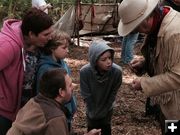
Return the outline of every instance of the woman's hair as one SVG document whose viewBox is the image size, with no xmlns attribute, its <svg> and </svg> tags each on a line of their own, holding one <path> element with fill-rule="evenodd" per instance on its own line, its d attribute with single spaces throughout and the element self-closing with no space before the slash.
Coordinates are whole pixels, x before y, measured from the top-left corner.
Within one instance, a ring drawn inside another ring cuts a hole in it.
<svg viewBox="0 0 180 135">
<path fill-rule="evenodd" d="M 71 38 L 66 32 L 62 31 L 60 31 L 54 30 L 52 34 L 52 39 L 48 41 L 48 42 L 44 47 L 43 49 L 42 47 L 42 50 L 45 55 L 49 55 L 52 54 L 52 50 L 55 50 L 58 46 L 66 44 L 64 45 L 68 44 L 68 46 L 71 42 Z"/>
<path fill-rule="evenodd" d="M 26 13 L 23 18 L 22 21 L 21 29 L 23 34 L 27 36 L 30 31 L 32 31 L 36 36 L 43 31 L 49 28 L 53 25 L 53 21 L 51 17 L 50 16 L 39 9 L 35 8 L 30 8 Z"/>
<path fill-rule="evenodd" d="M 52 99 L 56 98 L 59 93 L 59 89 L 62 88 L 62 89 L 66 89 L 66 86 L 65 77 L 67 74 L 66 70 L 61 68 L 56 68 L 49 70 L 43 74 L 42 78 L 40 80 L 40 93 L 49 98 L 53 98 Z"/>
</svg>

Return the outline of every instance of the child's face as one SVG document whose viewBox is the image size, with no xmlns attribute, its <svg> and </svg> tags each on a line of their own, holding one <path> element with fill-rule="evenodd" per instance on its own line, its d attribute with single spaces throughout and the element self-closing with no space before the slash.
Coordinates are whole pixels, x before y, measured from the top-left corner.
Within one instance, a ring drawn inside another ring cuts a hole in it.
<svg viewBox="0 0 180 135">
<path fill-rule="evenodd" d="M 113 61 L 112 63 L 112 55 L 110 51 L 107 51 L 101 55 L 97 61 L 97 67 L 100 72 L 103 71 L 101 72 L 107 71 L 111 69 Z"/>
<path fill-rule="evenodd" d="M 63 59 L 67 57 L 69 51 L 68 48 L 69 45 L 68 44 L 64 44 L 59 46 L 54 50 L 53 49 L 52 53 L 56 59 Z"/>
</svg>

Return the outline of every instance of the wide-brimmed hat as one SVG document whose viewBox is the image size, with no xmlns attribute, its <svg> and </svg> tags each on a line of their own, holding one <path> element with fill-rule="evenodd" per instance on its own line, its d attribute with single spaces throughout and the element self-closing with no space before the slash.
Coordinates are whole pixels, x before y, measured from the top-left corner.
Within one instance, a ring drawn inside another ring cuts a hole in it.
<svg viewBox="0 0 180 135">
<path fill-rule="evenodd" d="M 119 6 L 119 10 L 118 10 L 120 17 L 120 21 L 118 27 L 118 32 L 120 36 L 125 36 L 129 34 L 131 32 L 144 20 L 148 17 L 158 4 L 159 2 L 159 0 L 123 0 L 121 4 Z"/>
</svg>

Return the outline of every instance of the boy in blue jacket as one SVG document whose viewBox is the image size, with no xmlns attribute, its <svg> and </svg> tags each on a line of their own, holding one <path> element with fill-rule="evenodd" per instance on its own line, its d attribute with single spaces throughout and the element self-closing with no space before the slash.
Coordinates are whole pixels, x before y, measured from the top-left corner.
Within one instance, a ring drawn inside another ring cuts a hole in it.
<svg viewBox="0 0 180 135">
<path fill-rule="evenodd" d="M 52 34 L 52 40 L 49 41 L 42 50 L 43 53 L 40 58 L 37 70 L 37 75 L 36 88 L 38 91 L 39 87 L 39 81 L 44 73 L 49 70 L 55 68 L 61 68 L 65 69 L 68 74 L 70 75 L 70 70 L 68 66 L 64 60 L 64 58 L 66 58 L 68 54 L 68 47 L 71 41 L 71 39 L 69 35 L 66 32 L 55 30 L 54 31 Z M 69 117 L 67 118 L 68 122 L 69 130 L 71 130 L 71 123 L 72 119 L 77 107 L 76 100 L 75 96 L 72 93 L 72 96 L 71 100 L 67 103 L 65 105 L 68 109 L 67 116 Z"/>
</svg>

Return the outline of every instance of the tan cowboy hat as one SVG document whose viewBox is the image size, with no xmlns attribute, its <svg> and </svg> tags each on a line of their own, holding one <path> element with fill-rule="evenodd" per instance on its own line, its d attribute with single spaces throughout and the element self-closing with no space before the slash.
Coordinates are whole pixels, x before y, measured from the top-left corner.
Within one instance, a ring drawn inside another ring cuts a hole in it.
<svg viewBox="0 0 180 135">
<path fill-rule="evenodd" d="M 125 36 L 127 35 L 135 29 L 141 22 L 147 18 L 158 4 L 159 2 L 159 0 L 123 0 L 119 7 L 119 12 L 118 10 L 120 17 L 120 21 L 118 27 L 118 32 L 120 36 Z"/>
</svg>

